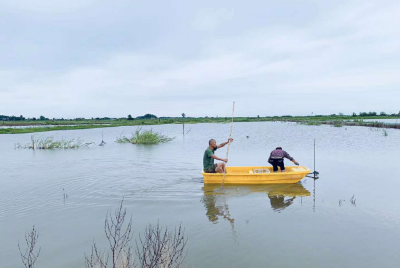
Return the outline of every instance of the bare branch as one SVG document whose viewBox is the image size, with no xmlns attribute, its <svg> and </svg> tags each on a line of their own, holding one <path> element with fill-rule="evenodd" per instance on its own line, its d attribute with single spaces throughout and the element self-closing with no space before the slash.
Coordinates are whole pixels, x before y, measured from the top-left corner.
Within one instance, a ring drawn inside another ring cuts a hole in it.
<svg viewBox="0 0 400 268">
<path fill-rule="evenodd" d="M 35 226 L 33 226 L 32 230 L 28 233 L 25 234 L 25 240 L 27 248 L 26 249 L 24 253 L 22 251 L 19 243 L 18 242 L 18 246 L 22 262 L 26 268 L 33 268 L 36 261 L 40 254 L 41 248 L 36 252 L 35 251 L 35 247 L 39 237 L 39 234 L 35 228 Z"/>
<path fill-rule="evenodd" d="M 185 248 L 187 241 L 185 237 L 184 231 L 181 225 L 173 232 L 165 228 L 165 231 L 157 222 L 157 226 L 153 226 L 150 224 L 147 226 L 143 235 L 139 235 L 139 241 L 136 242 L 136 251 L 141 267 L 146 268 L 170 268 L 181 267 L 186 256 L 187 252 Z"/>
<path fill-rule="evenodd" d="M 111 210 L 107 210 L 104 226 L 105 235 L 109 243 L 110 250 L 110 254 L 112 258 L 111 265 L 112 268 L 134 268 L 134 262 L 132 247 L 129 244 L 132 239 L 133 234 L 132 231 L 132 216 L 124 229 L 124 225 L 126 214 L 126 209 L 123 208 L 123 199 L 113 214 Z M 85 262 L 87 268 L 95 267 L 106 268 L 108 267 L 109 254 L 104 252 L 100 254 L 94 241 L 90 258 L 85 255 Z"/>
<path fill-rule="evenodd" d="M 184 230 L 181 225 L 173 232 L 163 228 L 158 223 L 154 226 L 149 223 L 142 236 L 141 234 L 136 242 L 136 252 L 139 262 L 136 266 L 144 268 L 181 268 L 187 253 L 186 248 L 187 238 L 185 237 Z M 87 268 L 134 268 L 135 261 L 134 260 L 132 247 L 130 245 L 133 236 L 132 229 L 132 216 L 128 223 L 124 225 L 127 210 L 123 208 L 123 199 L 114 213 L 110 210 L 107 211 L 104 226 L 105 234 L 109 244 L 109 253 L 100 253 L 94 241 L 90 258 L 85 253 L 85 263 Z M 109 267 L 108 260 L 109 254 L 112 259 Z"/>
</svg>

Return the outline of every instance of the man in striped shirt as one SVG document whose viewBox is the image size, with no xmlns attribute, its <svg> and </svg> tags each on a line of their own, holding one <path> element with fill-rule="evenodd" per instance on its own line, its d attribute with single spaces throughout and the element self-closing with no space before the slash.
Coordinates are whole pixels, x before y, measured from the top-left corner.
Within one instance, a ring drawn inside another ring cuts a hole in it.
<svg viewBox="0 0 400 268">
<path fill-rule="evenodd" d="M 286 158 L 292 161 L 294 164 L 299 165 L 299 163 L 285 151 L 281 149 L 283 148 L 281 147 L 277 147 L 276 149 L 272 151 L 268 160 L 269 163 L 273 166 L 273 170 L 274 172 L 278 172 L 278 167 L 280 168 L 281 172 L 284 172 L 285 170 L 284 162 L 284 158 Z"/>
</svg>

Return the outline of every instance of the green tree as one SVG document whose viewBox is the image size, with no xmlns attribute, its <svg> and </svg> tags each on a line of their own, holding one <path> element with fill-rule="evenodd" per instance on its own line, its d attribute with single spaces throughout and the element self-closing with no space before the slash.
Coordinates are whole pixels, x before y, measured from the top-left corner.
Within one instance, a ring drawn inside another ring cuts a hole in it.
<svg viewBox="0 0 400 268">
<path fill-rule="evenodd" d="M 137 119 L 157 119 L 158 117 L 153 114 L 146 114 L 143 116 L 138 116 Z"/>
<path fill-rule="evenodd" d="M 128 120 L 133 120 L 132 116 L 131 115 L 130 113 L 128 116 Z"/>
<path fill-rule="evenodd" d="M 185 118 L 186 117 L 185 113 L 182 113 L 182 117 Z"/>
</svg>

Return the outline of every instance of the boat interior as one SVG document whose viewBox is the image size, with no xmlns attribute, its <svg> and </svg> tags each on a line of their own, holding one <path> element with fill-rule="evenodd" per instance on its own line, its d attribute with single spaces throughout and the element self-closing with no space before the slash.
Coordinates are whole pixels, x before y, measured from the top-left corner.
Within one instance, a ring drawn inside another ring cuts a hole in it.
<svg viewBox="0 0 400 268">
<path fill-rule="evenodd" d="M 226 170 L 227 174 L 256 174 L 273 173 L 273 167 L 258 166 L 256 167 L 227 167 Z M 290 167 L 285 167 L 285 173 L 290 172 L 306 172 L 308 169 L 306 167 L 300 166 L 288 166 Z M 278 173 L 281 172 L 279 168 Z"/>
</svg>

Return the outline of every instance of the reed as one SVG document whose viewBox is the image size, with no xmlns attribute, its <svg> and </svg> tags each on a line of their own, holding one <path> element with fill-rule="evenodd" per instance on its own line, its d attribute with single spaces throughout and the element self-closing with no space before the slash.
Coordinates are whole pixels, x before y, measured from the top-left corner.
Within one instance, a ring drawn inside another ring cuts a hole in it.
<svg viewBox="0 0 400 268">
<path fill-rule="evenodd" d="M 85 147 L 87 147 L 94 143 L 84 143 L 84 141 L 79 138 L 76 141 L 75 139 L 67 140 L 63 138 L 60 140 L 55 140 L 53 136 L 47 137 L 39 137 L 31 136 L 31 142 L 24 145 L 22 145 L 19 143 L 15 144 L 15 148 L 18 149 L 34 149 L 32 150 L 39 149 L 77 149 Z"/>
<path fill-rule="evenodd" d="M 133 134 L 132 132 L 132 137 L 128 138 L 129 137 L 123 136 L 117 137 L 116 142 L 119 143 L 124 143 L 141 144 L 150 145 L 154 144 L 165 143 L 170 141 L 174 139 L 164 135 L 158 132 L 153 132 L 153 130 L 143 130 L 139 127 Z"/>
</svg>

